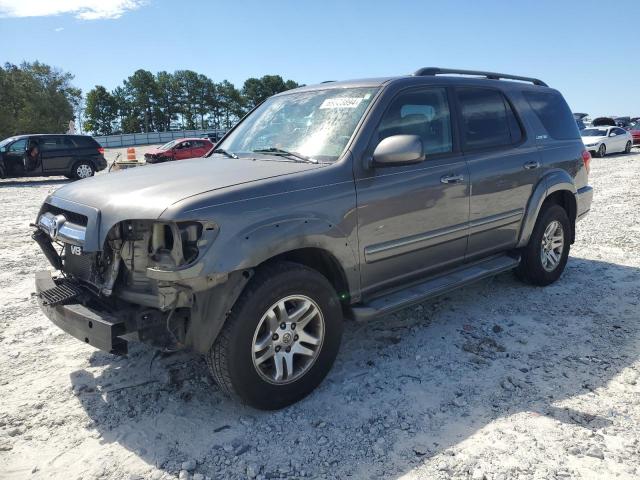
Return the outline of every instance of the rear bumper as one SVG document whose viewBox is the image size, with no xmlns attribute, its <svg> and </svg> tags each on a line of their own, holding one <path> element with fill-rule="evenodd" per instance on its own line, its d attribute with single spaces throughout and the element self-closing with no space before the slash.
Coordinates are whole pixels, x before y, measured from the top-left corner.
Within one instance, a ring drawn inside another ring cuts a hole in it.
<svg viewBox="0 0 640 480">
<path fill-rule="evenodd" d="M 72 336 L 101 350 L 114 354 L 123 355 L 127 353 L 127 341 L 120 337 L 126 334 L 125 322 L 105 313 L 91 309 L 79 303 L 53 306 L 45 305 L 38 294 L 38 299 L 41 309 L 50 321 Z M 36 272 L 36 290 L 37 294 L 57 286 L 49 271 Z"/>
<path fill-rule="evenodd" d="M 577 221 L 582 219 L 590 210 L 593 197 L 593 188 L 590 186 L 586 186 L 579 189 L 576 193 L 577 212 L 576 219 Z"/>
</svg>

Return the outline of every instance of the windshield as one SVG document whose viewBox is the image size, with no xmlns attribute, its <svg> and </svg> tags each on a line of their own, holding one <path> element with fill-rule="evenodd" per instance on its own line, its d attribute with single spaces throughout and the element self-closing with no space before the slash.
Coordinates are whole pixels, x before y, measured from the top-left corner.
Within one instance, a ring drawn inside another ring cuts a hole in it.
<svg viewBox="0 0 640 480">
<path fill-rule="evenodd" d="M 269 98 L 248 117 L 217 147 L 233 154 L 239 155 L 271 150 L 273 152 L 291 152 L 316 161 L 336 161 L 343 152 L 357 125 L 373 98 L 378 88 L 352 88 L 350 89 L 331 89 L 292 93 Z"/>
<path fill-rule="evenodd" d="M 172 148 L 176 143 L 176 140 L 173 140 L 159 147 L 159 150 L 168 150 Z"/>
<path fill-rule="evenodd" d="M 595 137 L 606 136 L 607 134 L 607 130 L 605 129 L 590 128 L 582 130 L 580 132 L 583 137 L 591 136 Z"/>
<path fill-rule="evenodd" d="M 5 146 L 10 143 L 16 139 L 16 137 L 10 137 L 5 139 L 1 141 L 0 142 L 0 148 Z"/>
</svg>

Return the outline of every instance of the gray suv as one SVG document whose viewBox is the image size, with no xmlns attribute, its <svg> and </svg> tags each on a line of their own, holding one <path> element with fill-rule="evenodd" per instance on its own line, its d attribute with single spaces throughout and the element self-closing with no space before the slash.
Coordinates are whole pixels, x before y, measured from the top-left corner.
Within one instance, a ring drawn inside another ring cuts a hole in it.
<svg viewBox="0 0 640 480">
<path fill-rule="evenodd" d="M 276 410 L 309 394 L 328 373 L 339 349 L 343 319 L 371 320 L 491 275 L 514 269 L 518 277 L 534 285 L 547 285 L 558 279 L 566 264 L 577 221 L 589 211 L 593 189 L 587 184 L 590 156 L 583 146 L 574 118 L 563 97 L 540 80 L 488 72 L 423 68 L 409 76 L 328 83 L 296 89 L 269 98 L 229 131 L 208 157 L 103 175 L 63 187 L 47 197 L 37 217 L 34 238 L 59 274 L 37 273 L 36 286 L 42 308 L 51 321 L 76 338 L 113 354 L 126 354 L 128 341 L 143 341 L 167 352 L 186 348 L 205 356 L 213 377 L 224 391 L 255 407 Z"/>
</svg>

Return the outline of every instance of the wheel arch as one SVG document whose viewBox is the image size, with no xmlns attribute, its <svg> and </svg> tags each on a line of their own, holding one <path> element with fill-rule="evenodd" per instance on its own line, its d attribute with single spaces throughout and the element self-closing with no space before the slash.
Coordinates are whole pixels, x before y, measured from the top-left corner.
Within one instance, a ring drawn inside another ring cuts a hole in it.
<svg viewBox="0 0 640 480">
<path fill-rule="evenodd" d="M 520 236 L 517 247 L 524 247 L 528 242 L 538 217 L 540 213 L 547 204 L 557 204 L 563 207 L 566 211 L 569 217 L 572 228 L 570 235 L 570 242 L 574 244 L 575 236 L 575 225 L 577 212 L 576 189 L 573 179 L 565 170 L 553 170 L 540 180 L 534 189 L 528 204 L 521 228 Z"/>
</svg>

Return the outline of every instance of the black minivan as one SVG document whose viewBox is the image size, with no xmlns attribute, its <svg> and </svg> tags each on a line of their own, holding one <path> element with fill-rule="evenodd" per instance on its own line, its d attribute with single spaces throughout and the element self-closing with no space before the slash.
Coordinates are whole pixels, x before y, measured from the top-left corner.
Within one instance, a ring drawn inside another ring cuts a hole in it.
<svg viewBox="0 0 640 480">
<path fill-rule="evenodd" d="M 80 179 L 90 177 L 107 167 L 107 162 L 104 156 L 104 150 L 99 143 L 90 136 L 80 135 L 46 134 L 33 134 L 10 137 L 0 142 L 0 178 L 17 177 L 58 176 L 62 175 L 72 179 Z"/>
</svg>

